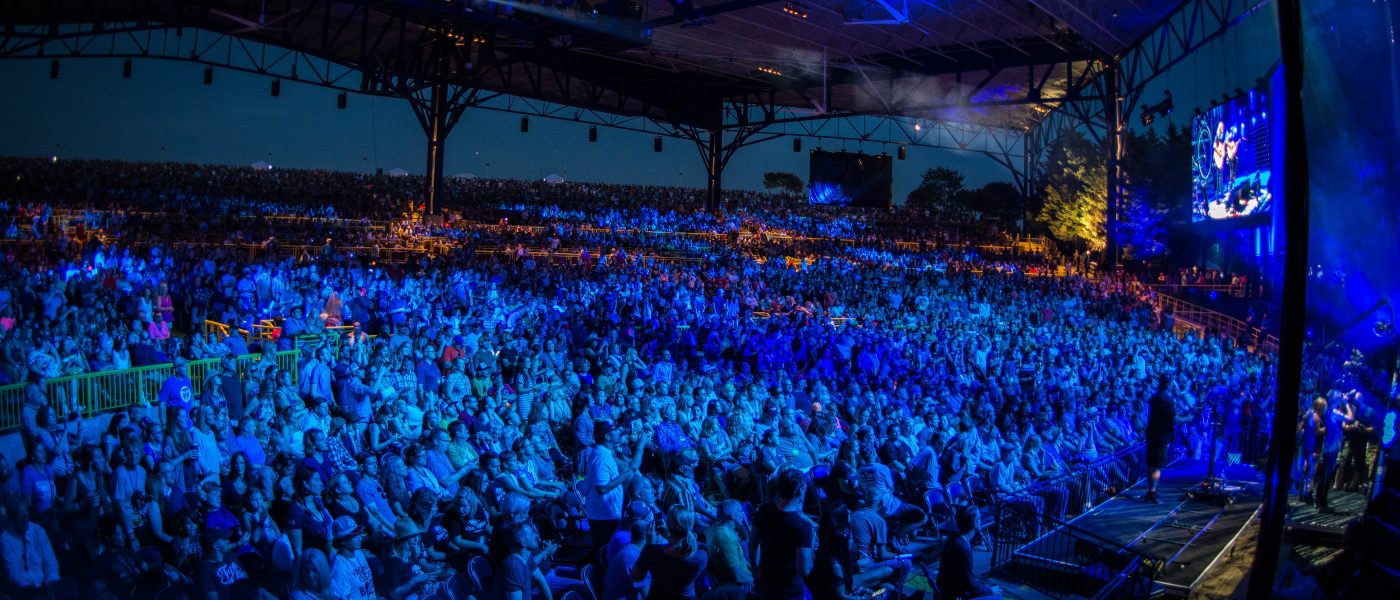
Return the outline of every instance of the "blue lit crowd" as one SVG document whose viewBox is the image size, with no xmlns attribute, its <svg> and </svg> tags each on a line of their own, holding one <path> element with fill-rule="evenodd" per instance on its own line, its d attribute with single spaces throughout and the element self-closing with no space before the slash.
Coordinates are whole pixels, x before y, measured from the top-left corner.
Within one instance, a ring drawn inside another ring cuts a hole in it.
<svg viewBox="0 0 1400 600">
<path fill-rule="evenodd" d="M 1185 411 L 1223 392 L 1259 450 L 1258 424 L 1273 398 L 1274 363 L 1218 337 L 1179 336 L 1147 290 L 1114 277 L 1054 276 L 1053 258 L 978 250 L 997 234 L 956 219 L 919 231 L 917 245 L 888 244 L 879 214 L 849 215 L 766 194 L 736 193 L 725 202 L 744 209 L 710 214 L 694 208 L 702 192 L 672 188 L 479 181 L 453 181 L 448 219 L 415 218 L 409 183 L 351 174 L 129 163 L 59 163 L 0 160 L 0 217 L 7 219 L 0 278 L 0 383 L 23 386 L 16 450 L 0 457 L 2 597 L 401 598 L 860 598 L 917 595 L 913 565 L 977 542 L 975 506 L 1098 463 L 1139 442 L 1157 377 L 1165 374 Z M 1127 453 L 1082 487 L 1049 495 L 1036 509 L 1059 513 L 1100 502 L 1128 485 L 1137 458 Z M 174 363 L 171 369 L 132 374 L 135 403 L 106 413 L 82 410 L 110 389 L 50 384 L 59 377 Z M 947 567 L 934 577 L 947 598 L 989 593 L 966 566 Z M 440 242 L 391 259 L 387 250 L 427 237 Z M 931 497 L 950 501 L 954 523 L 939 525 Z M 267 319 L 276 329 L 250 339 L 235 331 Z M 190 361 L 207 361 L 202 382 L 191 381 Z M 276 357 L 296 349 L 295 369 Z M 206 319 L 235 327 L 206 332 Z M 1181 439 L 1202 439 L 1188 424 Z"/>
</svg>

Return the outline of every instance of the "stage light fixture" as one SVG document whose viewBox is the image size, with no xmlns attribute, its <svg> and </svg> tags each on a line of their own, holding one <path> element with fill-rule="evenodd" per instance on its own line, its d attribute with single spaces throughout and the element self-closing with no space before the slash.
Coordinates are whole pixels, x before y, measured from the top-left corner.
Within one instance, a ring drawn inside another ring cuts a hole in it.
<svg viewBox="0 0 1400 600">
<path fill-rule="evenodd" d="M 793 152 L 800 152 L 802 144 L 801 143 L 801 138 L 794 138 L 793 141 L 792 148 Z"/>
<path fill-rule="evenodd" d="M 598 138 L 598 131 L 596 126 L 590 126 L 588 133 L 588 140 L 590 143 L 597 142 Z"/>
<path fill-rule="evenodd" d="M 520 122 L 519 131 L 522 133 L 528 133 L 529 129 L 529 121 L 528 117 L 521 117 Z"/>
<path fill-rule="evenodd" d="M 280 79 L 275 79 L 271 82 L 270 89 L 270 95 L 273 97 L 280 97 L 280 92 L 281 84 Z"/>
<path fill-rule="evenodd" d="M 760 66 L 756 69 L 762 73 L 773 76 L 780 76 L 783 74 L 780 70 L 770 67 L 764 66 Z"/>
<path fill-rule="evenodd" d="M 206 67 L 204 71 L 203 78 L 203 85 L 212 85 L 213 81 L 213 67 Z"/>
<path fill-rule="evenodd" d="M 1397 423 L 1397 410 L 1391 409 L 1384 417 L 1382 423 L 1382 434 L 1381 441 L 1384 448 L 1389 449 L 1395 442 L 1397 435 L 1397 428 L 1400 428 L 1400 423 Z"/>
<path fill-rule="evenodd" d="M 809 15 L 808 11 L 800 5 L 789 2 L 782 8 L 783 12 L 791 16 L 802 19 L 807 19 Z"/>
<path fill-rule="evenodd" d="M 653 148 L 654 152 L 658 153 L 662 152 L 662 138 L 659 136 L 655 136 L 653 142 Z"/>
<path fill-rule="evenodd" d="M 132 59 L 128 58 L 124 60 L 123 66 L 122 77 L 128 79 L 132 77 L 133 69 L 133 64 Z"/>
<path fill-rule="evenodd" d="M 346 92 L 342 92 L 338 95 L 337 102 L 337 109 L 345 109 L 348 104 L 348 96 Z"/>
</svg>

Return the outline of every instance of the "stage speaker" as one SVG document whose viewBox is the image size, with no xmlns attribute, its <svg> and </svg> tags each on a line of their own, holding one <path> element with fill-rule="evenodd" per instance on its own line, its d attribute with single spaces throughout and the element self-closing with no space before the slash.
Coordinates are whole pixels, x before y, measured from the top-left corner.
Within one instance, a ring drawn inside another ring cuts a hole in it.
<svg viewBox="0 0 1400 600">
<path fill-rule="evenodd" d="M 273 97 L 280 97 L 280 91 L 281 83 L 279 79 L 275 79 L 271 82 L 270 95 Z"/>
<path fill-rule="evenodd" d="M 528 117 L 522 117 L 520 120 L 520 125 L 519 129 L 521 133 L 527 133 L 529 130 L 529 121 Z"/>
<path fill-rule="evenodd" d="M 897 156 L 898 160 L 906 160 L 906 149 L 904 145 L 899 145 L 897 151 Z"/>
<path fill-rule="evenodd" d="M 214 72 L 212 67 L 206 67 L 204 71 L 203 77 L 203 81 L 204 85 L 212 85 L 213 81 L 213 76 Z"/>
<path fill-rule="evenodd" d="M 590 126 L 588 133 L 588 141 L 591 143 L 597 142 L 598 138 L 598 131 L 596 126 Z"/>
<path fill-rule="evenodd" d="M 792 145 L 792 151 L 796 153 L 801 151 L 801 138 L 794 138 Z"/>
<path fill-rule="evenodd" d="M 658 153 L 662 152 L 662 139 L 659 135 L 653 139 L 653 148 L 654 152 Z"/>
<path fill-rule="evenodd" d="M 59 60 L 55 59 L 51 61 L 51 64 L 49 74 L 50 79 L 58 79 L 59 75 L 60 65 Z"/>
<path fill-rule="evenodd" d="M 338 95 L 337 102 L 337 109 L 346 109 L 348 102 L 348 96 L 346 92 L 342 92 Z"/>
<path fill-rule="evenodd" d="M 124 61 L 123 65 L 122 76 L 128 79 L 132 77 L 133 67 L 132 60 L 129 58 Z"/>
</svg>

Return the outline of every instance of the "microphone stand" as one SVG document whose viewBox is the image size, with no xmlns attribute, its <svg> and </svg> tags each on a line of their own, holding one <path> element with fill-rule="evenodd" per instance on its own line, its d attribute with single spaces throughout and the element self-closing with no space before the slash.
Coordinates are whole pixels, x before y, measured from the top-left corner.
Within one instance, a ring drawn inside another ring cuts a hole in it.
<svg viewBox="0 0 1400 600">
<path fill-rule="evenodd" d="M 1220 415 L 1219 406 L 1207 406 L 1204 420 L 1208 423 L 1210 434 L 1209 456 L 1206 477 L 1200 482 L 1186 491 L 1186 495 L 1193 500 L 1201 500 L 1219 504 L 1223 506 L 1233 503 L 1239 488 L 1230 488 L 1223 476 L 1217 476 L 1217 463 L 1220 452 L 1229 451 L 1225 448 L 1218 448 L 1219 435 L 1225 421 Z"/>
</svg>

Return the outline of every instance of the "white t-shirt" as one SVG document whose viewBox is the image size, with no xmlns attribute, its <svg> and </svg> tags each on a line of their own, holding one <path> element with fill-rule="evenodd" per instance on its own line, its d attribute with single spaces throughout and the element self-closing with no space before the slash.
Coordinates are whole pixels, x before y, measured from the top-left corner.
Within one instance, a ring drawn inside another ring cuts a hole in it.
<svg viewBox="0 0 1400 600">
<path fill-rule="evenodd" d="M 327 597 L 339 600 L 376 600 L 372 573 L 362 552 L 356 551 L 353 558 L 348 558 L 337 552 L 332 559 L 332 565 L 330 577 L 330 586 Z"/>
</svg>

